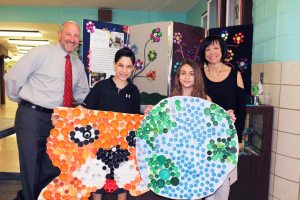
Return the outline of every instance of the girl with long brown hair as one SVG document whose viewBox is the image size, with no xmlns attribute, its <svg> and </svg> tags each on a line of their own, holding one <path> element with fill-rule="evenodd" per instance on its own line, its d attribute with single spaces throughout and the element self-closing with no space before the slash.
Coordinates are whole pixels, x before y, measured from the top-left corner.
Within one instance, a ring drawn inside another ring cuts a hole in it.
<svg viewBox="0 0 300 200">
<path fill-rule="evenodd" d="M 204 83 L 201 71 L 199 64 L 192 60 L 185 60 L 181 62 L 180 66 L 177 71 L 174 81 L 174 87 L 171 96 L 189 96 L 198 97 L 210 101 L 210 98 L 206 95 L 204 85 Z"/>
</svg>

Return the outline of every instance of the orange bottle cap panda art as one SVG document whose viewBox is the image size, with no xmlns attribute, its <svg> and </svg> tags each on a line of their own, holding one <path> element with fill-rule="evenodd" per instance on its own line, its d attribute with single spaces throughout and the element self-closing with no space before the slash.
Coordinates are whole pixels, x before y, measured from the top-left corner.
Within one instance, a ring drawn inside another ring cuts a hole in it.
<svg viewBox="0 0 300 200">
<path fill-rule="evenodd" d="M 106 192 L 113 192 L 120 187 L 128 190 L 131 195 L 136 196 L 149 191 L 142 181 L 138 170 L 135 151 L 135 134 L 144 115 L 119 113 L 107 111 L 99 111 L 75 108 L 56 108 L 54 111 L 59 117 L 57 124 L 51 131 L 47 143 L 47 152 L 53 164 L 61 170 L 61 174 L 45 187 L 40 194 L 39 199 L 70 199 L 70 197 L 77 199 L 88 199 L 91 193 L 99 189 L 104 188 Z"/>
</svg>

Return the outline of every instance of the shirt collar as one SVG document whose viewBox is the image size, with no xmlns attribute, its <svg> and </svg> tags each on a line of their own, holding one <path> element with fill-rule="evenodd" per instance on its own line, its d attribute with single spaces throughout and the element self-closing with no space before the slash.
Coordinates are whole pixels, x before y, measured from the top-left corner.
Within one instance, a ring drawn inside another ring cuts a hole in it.
<svg viewBox="0 0 300 200">
<path fill-rule="evenodd" d="M 64 58 L 65 58 L 65 57 L 68 53 L 62 48 L 59 42 L 56 44 L 56 46 L 58 49 L 60 55 Z M 73 53 L 71 53 L 69 54 L 71 59 L 72 59 L 73 55 Z"/>
<path fill-rule="evenodd" d="M 113 77 L 114 77 L 112 74 L 108 80 L 109 80 L 109 87 L 111 88 L 118 89 L 116 86 L 115 82 L 113 81 Z M 126 91 L 132 87 L 132 84 L 130 80 L 128 78 L 128 82 L 127 86 L 125 86 L 122 90 Z"/>
<path fill-rule="evenodd" d="M 117 88 L 115 82 L 113 81 L 113 77 L 115 76 L 111 75 L 108 80 L 109 80 L 109 87 L 112 88 Z"/>
</svg>

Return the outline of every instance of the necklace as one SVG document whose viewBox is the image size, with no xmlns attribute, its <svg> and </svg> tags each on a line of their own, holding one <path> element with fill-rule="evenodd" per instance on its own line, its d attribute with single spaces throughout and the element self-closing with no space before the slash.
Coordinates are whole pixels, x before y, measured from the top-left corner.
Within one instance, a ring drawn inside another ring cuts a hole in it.
<svg viewBox="0 0 300 200">
<path fill-rule="evenodd" d="M 221 68 L 222 69 L 215 70 L 211 70 L 210 67 L 207 67 L 207 71 L 209 76 L 212 77 L 216 77 L 220 76 L 220 75 L 223 71 L 223 64 Z"/>
</svg>

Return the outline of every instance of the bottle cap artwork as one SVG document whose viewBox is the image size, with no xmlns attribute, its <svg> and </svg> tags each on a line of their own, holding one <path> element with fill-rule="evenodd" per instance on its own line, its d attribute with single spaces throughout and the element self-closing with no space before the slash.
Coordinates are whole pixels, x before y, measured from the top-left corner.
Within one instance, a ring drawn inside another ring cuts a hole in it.
<svg viewBox="0 0 300 200">
<path fill-rule="evenodd" d="M 133 196 L 138 196 L 150 190 L 159 195 L 173 199 L 192 199 L 205 197 L 213 193 L 220 187 L 227 176 L 236 165 L 238 160 L 238 141 L 235 128 L 226 111 L 217 105 L 199 98 L 182 96 L 168 98 L 161 101 L 146 116 L 105 111 L 98 111 L 79 108 L 55 108 L 54 113 L 60 117 L 54 128 L 50 131 L 50 135 L 47 140 L 47 152 L 54 166 L 60 168 L 61 174 L 46 186 L 42 191 L 38 200 L 59 199 L 78 199 L 87 200 L 91 193 L 102 188 L 109 193 L 113 192 L 119 188 L 124 188 Z"/>
<path fill-rule="evenodd" d="M 137 166 L 135 147 L 135 140 L 136 130 L 139 128 L 143 115 L 121 113 L 105 111 L 99 111 L 75 108 L 56 108 L 54 111 L 59 117 L 55 127 L 51 131 L 47 141 L 47 152 L 51 160 L 53 165 L 59 168 L 62 173 L 57 177 L 44 188 L 39 196 L 39 200 L 62 199 L 78 199 L 87 200 L 91 193 L 102 188 L 109 193 L 113 192 L 119 188 L 123 188 L 129 191 L 132 196 L 137 196 L 149 190 L 141 179 Z"/>
<path fill-rule="evenodd" d="M 145 116 L 141 125 L 136 134 L 136 151 L 139 169 L 143 180 L 148 187 L 155 193 L 162 196 L 173 199 L 198 199 L 208 196 L 216 191 L 222 184 L 227 176 L 237 164 L 238 158 L 238 141 L 235 127 L 225 110 L 219 106 L 215 104 L 199 98 L 191 97 L 176 96 L 162 100 Z"/>
</svg>

